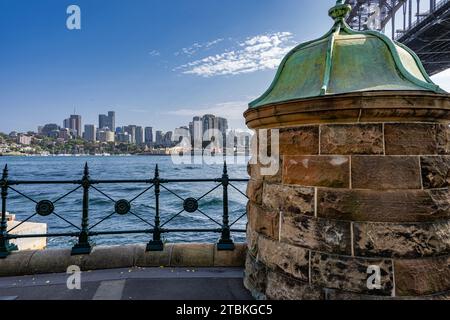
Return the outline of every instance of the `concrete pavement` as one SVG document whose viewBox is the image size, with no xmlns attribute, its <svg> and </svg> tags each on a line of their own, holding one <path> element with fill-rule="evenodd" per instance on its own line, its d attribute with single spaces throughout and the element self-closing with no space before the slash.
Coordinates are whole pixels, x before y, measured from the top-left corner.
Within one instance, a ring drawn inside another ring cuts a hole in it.
<svg viewBox="0 0 450 320">
<path fill-rule="evenodd" d="M 81 289 L 68 290 L 67 281 L 70 274 L 47 274 L 41 275 L 0 278 L 0 300 L 252 300 L 251 294 L 243 287 L 243 268 L 129 268 L 120 269 L 89 271 L 81 273 Z"/>
</svg>

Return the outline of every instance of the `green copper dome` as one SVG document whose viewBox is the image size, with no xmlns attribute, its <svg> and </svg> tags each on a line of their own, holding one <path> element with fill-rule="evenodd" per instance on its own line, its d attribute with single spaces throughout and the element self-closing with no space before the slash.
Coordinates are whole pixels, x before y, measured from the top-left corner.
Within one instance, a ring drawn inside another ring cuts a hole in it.
<svg viewBox="0 0 450 320">
<path fill-rule="evenodd" d="M 374 31 L 357 32 L 351 29 L 344 20 L 351 10 L 351 6 L 345 5 L 343 0 L 340 0 L 328 13 L 335 21 L 333 28 L 321 38 L 300 45 L 293 49 L 284 59 L 270 88 L 258 99 L 250 103 L 251 108 L 308 98 L 355 92 L 378 91 L 423 91 L 441 93 L 446 93 L 432 82 L 423 67 L 422 63 L 414 52 L 405 46 L 392 40 L 381 33 Z"/>
</svg>

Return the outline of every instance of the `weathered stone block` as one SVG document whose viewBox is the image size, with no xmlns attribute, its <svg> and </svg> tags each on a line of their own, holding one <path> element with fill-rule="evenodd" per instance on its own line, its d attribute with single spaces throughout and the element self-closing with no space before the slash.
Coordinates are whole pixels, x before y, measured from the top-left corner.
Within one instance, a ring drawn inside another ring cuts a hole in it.
<svg viewBox="0 0 450 320">
<path fill-rule="evenodd" d="M 263 190 L 263 205 L 274 210 L 286 212 L 287 211 L 300 214 L 310 215 L 314 215 L 314 188 L 310 187 L 300 187 L 276 184 L 265 184 Z"/>
<path fill-rule="evenodd" d="M 396 294 L 399 296 L 420 296 L 438 293 L 443 293 L 450 290 L 450 256 L 442 257 L 411 260 L 399 260 L 394 262 L 395 270 Z"/>
<path fill-rule="evenodd" d="M 278 164 L 272 169 L 268 166 L 263 165 L 258 162 L 254 164 L 249 163 L 247 166 L 247 171 L 250 177 L 254 180 L 258 180 L 263 181 L 267 183 L 281 183 L 282 179 L 282 169 L 283 157 L 281 156 L 278 160 Z"/>
<path fill-rule="evenodd" d="M 37 251 L 30 250 L 25 251 L 15 251 L 11 253 L 8 257 L 4 259 L 0 259 L 0 277 L 11 276 L 17 276 L 31 274 L 34 272 L 30 267 L 29 262 L 31 258 L 35 253 Z"/>
<path fill-rule="evenodd" d="M 356 189 L 421 189 L 421 184 L 419 158 L 417 157 L 380 156 L 352 156 L 352 187 Z"/>
<path fill-rule="evenodd" d="M 261 300 L 266 298 L 265 295 L 267 284 L 267 269 L 265 265 L 257 261 L 254 257 L 249 254 L 247 254 L 245 266 L 245 270 L 244 285 L 251 293 L 255 298 Z"/>
<path fill-rule="evenodd" d="M 441 255 L 450 253 L 450 221 L 443 221 L 432 223 L 401 224 L 381 223 L 354 223 L 354 235 L 355 239 L 354 246 L 356 256 L 385 257 L 390 257 L 413 258 Z"/>
<path fill-rule="evenodd" d="M 258 204 L 262 204 L 263 181 L 261 180 L 257 180 L 251 179 L 248 184 L 247 187 L 247 195 L 250 200 Z"/>
<path fill-rule="evenodd" d="M 263 180 L 263 176 L 261 176 L 261 172 L 259 167 L 260 167 L 259 163 L 254 163 L 254 164 L 249 161 L 249 162 L 247 165 L 247 172 L 250 177 L 254 180 Z"/>
<path fill-rule="evenodd" d="M 83 258 L 83 266 L 84 270 L 112 269 L 115 268 L 125 268 L 135 265 L 135 254 L 138 246 L 134 245 L 132 246 L 116 246 L 94 247 L 92 251 L 89 255 L 82 256 Z"/>
<path fill-rule="evenodd" d="M 256 256 L 257 256 L 258 250 L 258 240 L 259 234 L 250 227 L 247 227 L 247 243 L 248 251 L 251 255 Z"/>
<path fill-rule="evenodd" d="M 344 124 L 342 125 L 321 125 L 321 154 L 351 155 L 352 154 L 384 154 L 383 141 L 383 133 L 382 124 Z"/>
<path fill-rule="evenodd" d="M 422 175 L 423 187 L 427 189 L 440 188 L 445 188 L 449 186 L 450 176 L 450 157 L 446 156 L 429 156 L 425 157 L 421 157 L 421 165 Z"/>
<path fill-rule="evenodd" d="M 268 174 L 264 172 L 262 172 L 263 174 L 265 184 L 266 183 L 281 183 L 282 181 L 283 162 L 284 156 L 280 155 L 278 159 L 278 163 L 273 166 L 279 166 L 277 167 L 279 168 L 275 167 L 272 169 L 274 170 L 277 170 L 275 174 Z M 272 170 L 271 168 L 271 170 L 269 172 L 273 171 Z"/>
<path fill-rule="evenodd" d="M 247 246 L 243 244 L 235 244 L 235 249 L 231 251 L 227 250 L 219 250 L 215 246 L 214 257 L 214 267 L 243 267 L 245 264 L 246 255 L 247 251 Z"/>
<path fill-rule="evenodd" d="M 449 150 L 448 130 L 448 126 L 441 124 L 409 123 L 397 123 L 393 124 L 385 124 L 385 142 L 386 154 L 391 155 L 424 155 L 447 154 Z"/>
<path fill-rule="evenodd" d="M 280 129 L 280 155 L 315 155 L 319 154 L 319 126 L 304 126 L 302 127 Z"/>
<path fill-rule="evenodd" d="M 351 224 L 348 222 L 314 218 L 302 215 L 290 213 L 283 213 L 281 221 L 280 240 L 301 247 L 319 251 L 351 255 Z"/>
<path fill-rule="evenodd" d="M 312 284 L 324 287 L 371 295 L 386 296 L 392 296 L 393 287 L 393 271 L 392 262 L 387 259 L 366 259 L 325 254 L 313 252 L 311 258 L 311 278 Z M 368 279 L 374 273 L 368 273 L 370 266 L 377 266 L 380 268 L 381 278 L 380 289 L 369 289 L 368 284 Z"/>
<path fill-rule="evenodd" d="M 275 271 L 282 271 L 294 277 L 308 282 L 309 276 L 309 250 L 293 246 L 282 242 L 276 241 L 263 237 L 259 237 L 258 248 L 259 248 L 258 255 L 258 259 L 271 269 Z"/>
<path fill-rule="evenodd" d="M 74 265 L 79 266 L 83 270 L 89 270 L 89 266 L 84 266 L 84 256 L 71 256 L 71 252 L 70 249 L 54 249 L 52 250 L 40 250 L 36 251 L 31 257 L 28 263 L 28 270 L 30 270 L 32 274 L 60 273 L 66 272 L 68 267 Z"/>
<path fill-rule="evenodd" d="M 213 244 L 200 243 L 196 244 L 189 244 L 189 247 L 183 244 L 174 244 L 173 246 L 171 260 L 170 265 L 174 267 L 208 267 L 214 265 L 214 255 L 215 245 Z"/>
<path fill-rule="evenodd" d="M 279 239 L 279 213 L 275 211 L 268 210 L 254 203 L 250 203 L 248 207 L 249 225 L 250 223 L 251 230 L 265 235 L 273 239 Z"/>
<path fill-rule="evenodd" d="M 317 186 L 339 188 L 349 188 L 349 157 L 343 156 L 285 156 L 283 166 L 283 183 L 288 184 L 293 184 L 307 186 Z"/>
<path fill-rule="evenodd" d="M 391 191 L 357 190 L 318 189 L 317 201 L 318 203 L 317 211 L 318 217 L 354 221 L 387 222 L 418 222 L 433 221 L 450 217 L 450 195 L 448 190 L 401 190 Z"/>
<path fill-rule="evenodd" d="M 164 251 L 154 251 L 146 252 L 146 245 L 140 245 L 136 247 L 135 265 L 139 267 L 153 267 L 170 266 L 170 262 L 172 253 L 173 245 L 171 244 L 164 244 Z"/>
<path fill-rule="evenodd" d="M 323 292 L 322 288 L 310 285 L 310 284 L 292 278 L 269 270 L 267 278 L 267 285 L 266 294 L 268 299 L 273 300 L 323 300 L 324 298 Z"/>
</svg>

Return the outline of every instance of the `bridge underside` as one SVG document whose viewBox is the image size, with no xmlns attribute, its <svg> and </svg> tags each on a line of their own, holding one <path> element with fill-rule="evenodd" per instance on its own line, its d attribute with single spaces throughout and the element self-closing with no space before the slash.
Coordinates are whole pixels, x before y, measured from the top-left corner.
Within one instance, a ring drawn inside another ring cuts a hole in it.
<svg viewBox="0 0 450 320">
<path fill-rule="evenodd" d="M 422 61 L 427 72 L 431 75 L 436 74 L 450 68 L 450 0 L 441 7 L 436 10 L 436 12 L 432 13 L 419 23 L 399 37 L 397 40 L 409 47 L 416 52 Z"/>
<path fill-rule="evenodd" d="M 391 37 L 409 47 L 416 52 L 422 61 L 428 74 L 433 75 L 450 68 L 450 0 L 444 0 L 438 1 L 434 0 L 430 1 L 430 8 L 428 12 L 421 13 L 419 7 L 415 8 L 415 3 L 411 0 L 346 0 L 346 3 L 351 4 L 353 8 L 346 22 L 353 28 L 358 30 L 373 29 L 384 32 L 388 24 L 392 24 L 392 33 Z M 379 14 L 379 23 L 374 26 L 368 24 L 376 12 L 367 9 L 368 5 L 376 6 L 380 9 Z M 403 25 L 401 30 L 397 30 L 396 17 L 397 11 L 401 17 L 397 17 Z"/>
</svg>

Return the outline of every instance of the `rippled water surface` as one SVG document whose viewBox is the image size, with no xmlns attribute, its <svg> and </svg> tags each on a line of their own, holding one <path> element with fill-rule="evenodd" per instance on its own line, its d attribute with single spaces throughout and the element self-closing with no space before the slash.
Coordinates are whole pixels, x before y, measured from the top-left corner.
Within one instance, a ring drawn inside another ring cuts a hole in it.
<svg viewBox="0 0 450 320">
<path fill-rule="evenodd" d="M 82 177 L 84 164 L 88 162 L 92 179 L 153 179 L 155 165 L 159 165 L 160 177 L 164 179 L 209 179 L 220 178 L 222 174 L 222 165 L 185 165 L 173 164 L 170 157 L 160 156 L 155 157 L 137 156 L 127 157 L 0 157 L 0 164 L 2 168 L 8 163 L 10 180 L 78 180 Z M 131 200 L 148 188 L 147 184 L 113 184 L 111 185 L 95 185 L 100 191 L 90 190 L 89 212 L 90 224 L 92 226 L 114 212 L 114 200 L 124 199 Z M 155 191 L 151 189 L 132 203 L 132 212 L 143 219 L 130 214 L 123 216 L 115 214 L 94 228 L 92 231 L 140 230 L 152 228 L 148 223 L 153 223 L 155 212 Z M 82 201 L 82 188 L 55 203 L 55 213 L 61 217 L 54 215 L 46 217 L 35 216 L 30 221 L 48 223 L 48 233 L 73 232 L 79 231 L 72 224 L 79 227 L 81 223 Z M 219 184 L 215 182 L 202 183 L 173 183 L 164 185 L 169 191 L 161 187 L 160 206 L 162 224 L 183 209 L 183 199 L 190 197 L 199 198 Z M 70 185 L 20 185 L 13 188 L 36 201 L 47 200 L 54 201 L 78 186 Z M 191 213 L 183 212 L 164 227 L 169 229 L 190 228 L 218 228 L 217 224 L 199 212 Z M 35 203 L 10 189 L 8 196 L 7 211 L 16 214 L 16 220 L 22 221 L 35 213 Z M 199 201 L 199 209 L 218 222 L 222 222 L 222 186 Z M 146 243 L 152 235 L 133 235 L 96 236 L 91 239 L 93 243 L 99 245 L 134 243 Z M 165 242 L 215 242 L 220 235 L 213 233 L 177 233 L 163 235 Z M 229 187 L 229 206 L 230 222 L 234 222 L 239 217 L 245 213 L 247 200 L 241 193 Z M 228 163 L 229 178 L 244 179 L 248 178 L 245 162 L 241 158 L 240 165 Z M 75 244 L 76 238 L 48 238 L 48 247 L 68 247 Z M 246 221 L 245 217 L 232 227 L 245 230 Z M 235 241 L 244 241 L 245 233 L 234 233 L 233 237 Z M 246 183 L 236 183 L 232 184 L 245 193 Z"/>
</svg>

